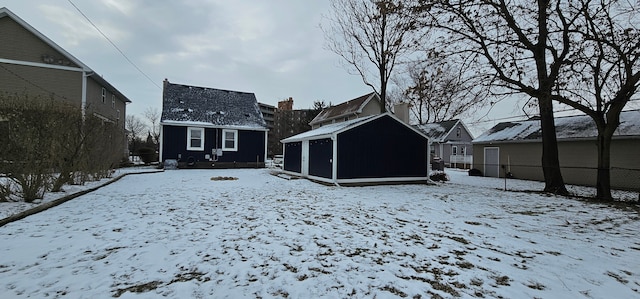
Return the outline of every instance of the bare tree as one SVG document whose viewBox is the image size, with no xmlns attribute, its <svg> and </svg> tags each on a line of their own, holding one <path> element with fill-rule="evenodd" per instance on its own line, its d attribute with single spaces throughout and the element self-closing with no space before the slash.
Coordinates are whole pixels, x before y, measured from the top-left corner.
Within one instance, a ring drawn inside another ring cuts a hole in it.
<svg viewBox="0 0 640 299">
<path fill-rule="evenodd" d="M 380 95 L 382 102 L 382 113 L 387 110 L 387 87 L 395 67 L 404 56 L 412 52 L 415 46 L 416 20 L 409 10 L 413 7 L 408 0 L 377 0 L 371 1 L 349 0 L 331 0 L 331 14 L 328 18 L 329 27 L 323 28 L 328 49 L 339 55 L 350 68 L 360 75 L 364 83 L 369 86 Z M 369 71 L 371 67 L 375 67 L 376 72 Z"/>
<path fill-rule="evenodd" d="M 595 122 L 598 134 L 597 139 L 598 156 L 597 165 L 596 197 L 603 200 L 612 200 L 610 181 L 610 149 L 612 137 L 620 123 L 620 114 L 640 86 L 640 14 L 631 2 L 608 0 L 597 1 L 584 0 L 568 4 L 567 10 L 578 17 L 572 29 L 572 42 L 578 50 L 569 57 L 569 63 L 561 70 L 563 75 L 558 83 L 556 100 L 589 115 Z"/>
<path fill-rule="evenodd" d="M 419 124 L 442 121 L 456 118 L 469 113 L 474 108 L 481 106 L 485 101 L 486 89 L 478 88 L 476 84 L 477 79 L 475 74 L 468 71 L 468 66 L 463 63 L 458 65 L 451 63 L 444 58 L 431 57 L 427 59 L 408 64 L 407 71 L 409 82 L 404 88 L 404 96 L 411 104 L 411 111 Z M 403 85 L 398 81 L 395 85 Z"/>
<path fill-rule="evenodd" d="M 155 144 L 159 144 L 160 127 L 159 123 L 161 114 L 159 110 L 155 107 L 149 107 L 147 108 L 146 108 L 143 114 L 145 118 L 149 123 L 150 126 L 149 131 L 152 137 Z"/>
<path fill-rule="evenodd" d="M 144 133 L 146 128 L 145 124 L 138 118 L 134 115 L 127 115 L 125 122 L 125 128 L 128 133 L 128 141 L 130 145 L 130 150 L 135 152 L 137 149 L 137 143 Z"/>
<path fill-rule="evenodd" d="M 554 89 L 557 85 L 560 70 L 570 53 L 571 45 L 570 31 L 577 16 L 567 16 L 559 0 L 537 0 L 534 5 L 524 1 L 490 0 L 443 0 L 424 8 L 433 27 L 442 29 L 444 34 L 438 40 L 438 50 L 448 56 L 470 59 L 476 72 L 483 76 L 485 86 L 496 96 L 512 93 L 525 94 L 537 99 L 541 121 L 543 148 L 541 160 L 545 182 L 544 191 L 562 194 L 568 193 L 560 170 L 553 112 L 553 101 Z"/>
</svg>

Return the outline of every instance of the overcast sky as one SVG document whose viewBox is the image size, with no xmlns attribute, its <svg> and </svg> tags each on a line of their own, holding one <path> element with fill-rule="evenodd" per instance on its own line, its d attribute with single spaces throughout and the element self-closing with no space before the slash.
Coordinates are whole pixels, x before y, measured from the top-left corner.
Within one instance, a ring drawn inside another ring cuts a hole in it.
<svg viewBox="0 0 640 299">
<path fill-rule="evenodd" d="M 371 91 L 358 76 L 351 75 L 341 64 L 338 56 L 324 48 L 324 36 L 319 27 L 323 15 L 328 13 L 328 1 L 272 0 L 244 0 L 238 1 L 216 0 L 169 1 L 161 0 L 71 0 L 74 4 L 134 62 L 151 80 L 136 70 L 68 1 L 30 0 L 2 0 L 0 5 L 8 8 L 21 18 L 101 75 L 134 102 L 127 107 L 128 113 L 140 114 L 148 107 L 161 108 L 161 85 L 165 78 L 174 83 L 250 92 L 255 93 L 258 101 L 273 105 L 288 97 L 294 97 L 294 109 L 310 108 L 316 99 L 339 103 Z"/>
<path fill-rule="evenodd" d="M 152 80 L 142 74 L 97 31 L 68 0 L 0 0 L 0 7 L 6 7 L 39 31 L 101 75 L 131 100 L 126 113 L 141 116 L 144 110 L 151 106 L 161 110 L 162 98 L 162 82 L 165 78 L 174 83 L 256 93 L 258 101 L 276 106 L 280 100 L 293 96 L 295 109 L 310 108 L 315 100 L 322 100 L 337 104 L 372 91 L 358 76 L 350 74 L 337 55 L 324 47 L 324 35 L 319 26 L 329 9 L 329 0 L 183 0 L 179 1 L 155 0 L 70 0 Z M 496 122 L 515 115 L 522 115 L 521 108 L 514 101 L 500 104 L 489 113 L 482 111 L 465 121 L 476 137 Z"/>
</svg>

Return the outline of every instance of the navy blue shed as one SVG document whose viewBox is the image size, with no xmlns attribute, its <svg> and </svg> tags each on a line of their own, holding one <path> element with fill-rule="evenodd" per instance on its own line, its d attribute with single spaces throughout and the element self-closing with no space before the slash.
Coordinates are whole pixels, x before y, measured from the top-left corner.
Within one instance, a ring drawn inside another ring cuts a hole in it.
<svg viewBox="0 0 640 299">
<path fill-rule="evenodd" d="M 163 109 L 161 119 L 160 157 L 166 166 L 173 164 L 181 168 L 224 168 L 247 167 L 265 167 L 267 140 L 267 127 L 259 108 L 257 100 L 253 93 L 233 91 L 171 83 L 165 80 L 163 91 Z"/>
<path fill-rule="evenodd" d="M 328 183 L 343 184 L 359 184 L 428 181 L 429 142 L 427 136 L 389 113 L 364 117 L 328 125 L 281 140 L 284 145 L 284 172 Z"/>
</svg>

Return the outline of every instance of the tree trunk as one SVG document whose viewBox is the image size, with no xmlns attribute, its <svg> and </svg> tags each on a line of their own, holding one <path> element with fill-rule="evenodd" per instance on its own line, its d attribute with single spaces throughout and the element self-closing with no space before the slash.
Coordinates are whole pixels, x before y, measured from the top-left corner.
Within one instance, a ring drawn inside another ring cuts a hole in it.
<svg viewBox="0 0 640 299">
<path fill-rule="evenodd" d="M 598 130 L 597 143 L 598 156 L 597 167 L 597 174 L 596 189 L 597 191 L 596 198 L 600 200 L 610 201 L 613 200 L 611 192 L 610 165 L 610 149 L 612 137 L 612 131 L 604 129 L 606 130 Z"/>
<path fill-rule="evenodd" d="M 553 113 L 553 106 L 550 97 L 544 97 L 542 96 L 538 98 L 540 111 L 542 135 L 542 145 L 543 149 L 542 154 L 542 164 L 545 183 L 544 192 L 548 192 L 563 195 L 568 195 L 568 192 L 565 186 L 559 164 L 557 141 L 555 129 L 555 123 Z"/>
</svg>

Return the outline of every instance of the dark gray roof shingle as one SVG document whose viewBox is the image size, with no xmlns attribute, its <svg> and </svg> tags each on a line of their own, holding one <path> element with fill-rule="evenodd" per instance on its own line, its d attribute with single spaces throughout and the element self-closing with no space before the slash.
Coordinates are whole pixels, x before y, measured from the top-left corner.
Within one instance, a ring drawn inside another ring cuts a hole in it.
<svg viewBox="0 0 640 299">
<path fill-rule="evenodd" d="M 161 120 L 163 123 L 202 124 L 225 127 L 266 128 L 266 124 L 260 111 L 256 97 L 253 93 L 241 92 L 169 83 L 165 80 L 163 96 L 163 108 Z"/>
</svg>

